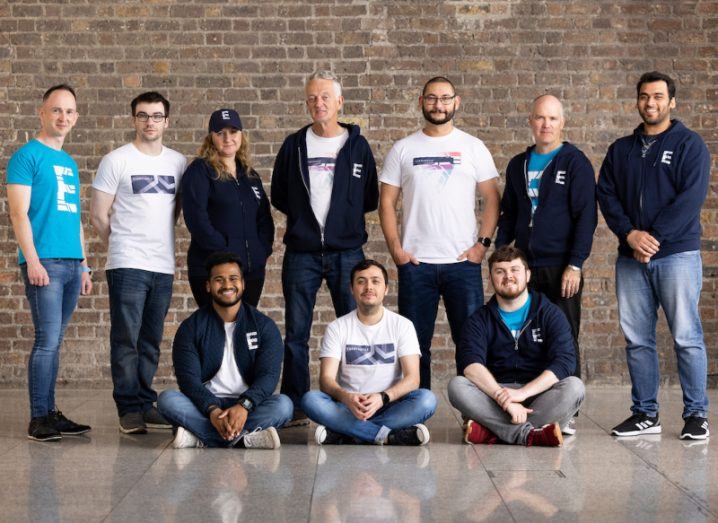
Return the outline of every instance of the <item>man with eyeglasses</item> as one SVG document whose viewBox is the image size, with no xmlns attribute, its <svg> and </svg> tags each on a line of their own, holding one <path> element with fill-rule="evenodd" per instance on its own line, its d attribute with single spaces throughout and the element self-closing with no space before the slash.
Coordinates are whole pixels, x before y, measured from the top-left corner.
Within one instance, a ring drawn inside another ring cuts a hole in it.
<svg viewBox="0 0 718 523">
<path fill-rule="evenodd" d="M 145 92 L 132 100 L 131 107 L 135 136 L 133 141 L 114 150 L 103 158 L 92 186 L 91 221 L 103 240 L 109 242 L 106 270 L 110 302 L 110 352 L 113 393 L 119 417 L 120 431 L 130 434 L 147 433 L 147 427 L 172 428 L 155 407 L 158 394 L 151 388 L 158 362 L 165 318 L 170 304 L 175 267 L 174 244 L 174 227 L 180 208 L 178 190 L 187 159 L 181 154 L 162 145 L 163 131 L 168 127 L 169 103 L 159 92 Z"/>
<path fill-rule="evenodd" d="M 85 253 L 80 208 L 80 181 L 76 162 L 62 150 L 64 141 L 78 119 L 75 92 L 69 85 L 59 84 L 45 91 L 39 111 L 41 129 L 37 136 L 14 153 L 7 166 L 7 196 L 10 217 L 19 248 L 19 261 L 36 337 L 28 361 L 28 383 L 31 417 L 28 429 L 28 438 L 39 441 L 58 441 L 65 435 L 78 435 L 89 431 L 91 427 L 70 421 L 57 408 L 55 401 L 55 384 L 58 372 L 60 348 L 65 330 L 80 296 L 91 293 L 92 283 Z"/>
<path fill-rule="evenodd" d="M 350 269 L 364 258 L 362 247 L 367 240 L 364 214 L 378 207 L 378 191 L 375 161 L 369 145 L 357 125 L 339 123 L 338 116 L 344 102 L 341 86 L 336 76 L 331 71 L 317 71 L 309 77 L 305 86 L 306 106 L 313 122 L 287 137 L 277 155 L 271 182 L 271 204 L 288 217 L 284 239 L 286 249 L 283 261 L 282 284 L 285 301 L 285 352 L 281 391 L 292 399 L 296 411 L 291 425 L 307 424 L 308 420 L 299 407 L 300 400 L 310 385 L 308 341 L 310 337 L 316 295 L 324 279 L 327 283 L 337 318 L 345 315 L 356 307 L 350 288 Z"/>
<path fill-rule="evenodd" d="M 484 302 L 481 265 L 497 225 L 500 197 L 497 182 L 498 173 L 491 155 L 482 141 L 454 127 L 453 118 L 462 102 L 449 78 L 438 76 L 425 83 L 418 105 L 426 121 L 424 128 L 397 142 L 387 155 L 381 175 L 380 221 L 387 244 L 398 270 L 398 297 L 399 313 L 413 321 L 421 347 L 421 388 L 431 388 L 431 344 L 439 299 L 443 297 L 453 341 L 457 346 L 465 320 Z M 476 223 L 475 208 L 477 187 L 483 202 L 479 229 Z M 402 205 L 402 235 L 400 239 L 397 217 L 397 205 L 401 194 Z"/>
</svg>

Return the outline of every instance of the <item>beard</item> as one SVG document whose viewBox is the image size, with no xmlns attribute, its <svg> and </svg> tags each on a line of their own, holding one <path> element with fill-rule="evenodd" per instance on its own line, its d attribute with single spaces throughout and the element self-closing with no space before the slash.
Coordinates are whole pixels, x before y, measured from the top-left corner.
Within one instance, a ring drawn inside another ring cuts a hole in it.
<svg viewBox="0 0 718 523">
<path fill-rule="evenodd" d="M 504 299 L 508 300 L 512 300 L 516 298 L 522 294 L 527 288 L 526 283 L 522 286 L 517 286 L 515 291 L 504 291 L 500 289 L 495 289 L 495 294 Z"/>
<path fill-rule="evenodd" d="M 441 112 L 436 112 L 434 115 L 424 107 L 422 105 L 422 112 L 425 119 L 430 123 L 436 125 L 441 125 L 446 123 L 452 120 L 455 114 L 455 110 L 447 111 L 443 113 Z"/>
<path fill-rule="evenodd" d="M 211 298 L 213 302 L 222 307 L 231 307 L 235 305 L 241 301 L 242 295 L 237 288 L 237 293 L 234 298 L 230 299 L 225 298 L 220 294 L 211 293 Z M 220 293 L 225 290 L 227 289 L 221 289 Z"/>
<path fill-rule="evenodd" d="M 644 123 L 648 125 L 656 125 L 661 123 L 670 117 L 670 112 L 668 111 L 663 112 L 659 111 L 658 113 L 653 116 L 649 116 L 643 111 L 639 111 L 639 115 L 640 115 Z"/>
</svg>

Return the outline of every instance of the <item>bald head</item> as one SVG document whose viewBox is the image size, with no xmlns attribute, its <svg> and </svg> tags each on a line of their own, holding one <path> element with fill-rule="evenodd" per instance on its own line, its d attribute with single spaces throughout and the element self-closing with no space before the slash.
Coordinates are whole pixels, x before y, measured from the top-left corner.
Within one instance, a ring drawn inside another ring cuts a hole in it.
<svg viewBox="0 0 718 523">
<path fill-rule="evenodd" d="M 558 98 L 549 94 L 545 94 L 536 98 L 533 102 L 531 112 L 529 116 L 529 123 L 536 145 L 537 152 L 542 153 L 546 153 L 551 151 L 561 145 L 561 135 L 564 125 L 564 117 L 562 104 Z"/>
</svg>

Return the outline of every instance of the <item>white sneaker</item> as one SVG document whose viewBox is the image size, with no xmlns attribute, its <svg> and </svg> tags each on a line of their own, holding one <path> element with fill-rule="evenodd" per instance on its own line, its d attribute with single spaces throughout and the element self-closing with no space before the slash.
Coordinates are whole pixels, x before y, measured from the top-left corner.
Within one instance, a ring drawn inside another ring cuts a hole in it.
<svg viewBox="0 0 718 523">
<path fill-rule="evenodd" d="M 173 442 L 173 446 L 175 449 L 190 448 L 199 448 L 204 447 L 204 444 L 194 435 L 189 431 L 180 426 L 177 431 L 176 435 Z"/>
<path fill-rule="evenodd" d="M 320 424 L 321 425 L 318 425 L 315 431 L 315 441 L 317 445 L 322 445 L 324 442 L 327 436 L 327 430 L 325 426 Z"/>
<path fill-rule="evenodd" d="M 567 424 L 562 427 L 561 430 L 562 434 L 571 436 L 576 434 L 577 429 L 576 428 L 576 418 L 572 417 Z"/>
<path fill-rule="evenodd" d="M 247 434 L 243 436 L 243 443 L 245 448 L 268 449 L 276 449 L 280 447 L 281 443 L 277 432 L 274 427 L 270 427 L 264 430 L 259 429 Z"/>
</svg>

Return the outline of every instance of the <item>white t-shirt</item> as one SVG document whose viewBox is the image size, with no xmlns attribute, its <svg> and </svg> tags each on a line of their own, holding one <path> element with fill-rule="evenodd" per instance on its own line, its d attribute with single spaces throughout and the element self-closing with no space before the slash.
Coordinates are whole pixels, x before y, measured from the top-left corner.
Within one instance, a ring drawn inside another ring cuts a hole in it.
<svg viewBox="0 0 718 523">
<path fill-rule="evenodd" d="M 355 310 L 337 319 L 328 325 L 322 343 L 320 358 L 329 357 L 340 360 L 337 382 L 345 390 L 356 393 L 374 393 L 386 390 L 403 377 L 399 359 L 404 356 L 421 354 L 417 337 L 414 327 L 410 320 L 384 308 L 382 318 L 376 325 L 365 325 L 359 320 Z"/>
<path fill-rule="evenodd" d="M 175 201 L 180 185 L 180 181 L 186 166 L 186 158 L 177 151 L 164 147 L 160 155 L 153 156 L 142 153 L 131 142 L 107 154 L 101 161 L 92 188 L 115 196 L 110 217 L 110 235 L 106 269 L 133 268 L 173 275 L 175 267 L 174 245 Z"/>
<path fill-rule="evenodd" d="M 379 182 L 402 188 L 402 248 L 413 254 L 420 262 L 443 264 L 457 262 L 457 257 L 475 244 L 478 234 L 475 206 L 476 184 L 497 177 L 498 173 L 491 155 L 482 141 L 458 129 L 454 128 L 448 135 L 440 137 L 429 137 L 421 130 L 395 143 L 385 159 Z"/>
<path fill-rule="evenodd" d="M 310 183 L 310 203 L 315 216 L 322 230 L 324 229 L 327 215 L 329 210 L 335 169 L 336 157 L 347 140 L 349 135 L 347 130 L 335 137 L 321 137 L 314 133 L 310 126 L 306 134 L 307 148 L 307 159 Z"/>
<path fill-rule="evenodd" d="M 225 343 L 223 357 L 220 368 L 213 378 L 205 384 L 208 390 L 218 397 L 238 397 L 249 388 L 244 380 L 237 365 L 234 351 L 233 336 L 237 323 L 231 322 L 229 323 L 224 323 L 225 333 Z"/>
</svg>

